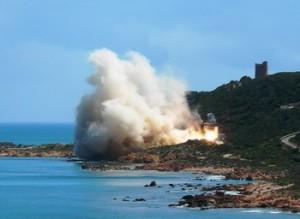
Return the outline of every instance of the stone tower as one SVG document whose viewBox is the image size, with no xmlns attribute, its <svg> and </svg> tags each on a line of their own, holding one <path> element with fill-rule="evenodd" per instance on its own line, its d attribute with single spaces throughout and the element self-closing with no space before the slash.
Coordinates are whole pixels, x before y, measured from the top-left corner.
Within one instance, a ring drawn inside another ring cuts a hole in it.
<svg viewBox="0 0 300 219">
<path fill-rule="evenodd" d="M 267 76 L 268 74 L 268 65 L 267 61 L 265 61 L 261 64 L 255 64 L 255 78 L 263 78 Z"/>
</svg>

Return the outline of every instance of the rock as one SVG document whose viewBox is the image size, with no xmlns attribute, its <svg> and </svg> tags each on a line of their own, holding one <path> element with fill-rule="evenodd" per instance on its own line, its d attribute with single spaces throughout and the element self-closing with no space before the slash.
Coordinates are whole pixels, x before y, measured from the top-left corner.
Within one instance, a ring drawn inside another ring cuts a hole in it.
<svg viewBox="0 0 300 219">
<path fill-rule="evenodd" d="M 143 198 L 137 198 L 132 201 L 136 202 L 142 202 L 147 201 Z"/>
<path fill-rule="evenodd" d="M 193 199 L 195 197 L 192 195 L 185 195 L 187 196 L 183 196 L 182 199 L 186 200 L 189 199 Z"/>
<path fill-rule="evenodd" d="M 252 176 L 248 176 L 244 179 L 247 181 L 252 181 L 253 179 L 253 177 Z"/>
<path fill-rule="evenodd" d="M 194 187 L 194 185 L 189 183 L 188 183 L 183 184 L 187 187 Z"/>
<path fill-rule="evenodd" d="M 157 186 L 157 185 L 156 181 L 152 181 L 149 185 L 149 187 L 153 187 Z"/>
<path fill-rule="evenodd" d="M 223 158 L 228 158 L 232 157 L 232 154 L 225 154 L 224 153 Z"/>
<path fill-rule="evenodd" d="M 169 152 L 164 158 L 165 161 L 172 160 L 176 160 L 176 158 L 177 158 L 175 153 Z"/>
<path fill-rule="evenodd" d="M 233 185 L 221 185 L 213 187 L 208 187 L 207 190 L 216 190 L 215 193 L 203 193 L 199 195 L 187 195 L 182 197 L 177 206 L 184 206 L 192 208 L 202 208 L 206 209 L 211 208 L 275 208 L 286 211 L 288 210 L 296 213 L 300 211 L 300 199 L 295 199 L 287 193 L 277 192 L 288 188 L 292 186 L 292 184 L 283 186 L 267 182 L 258 182 L 253 184 Z M 224 188 L 228 191 L 240 191 L 240 195 L 230 195 L 225 193 Z"/>
<path fill-rule="evenodd" d="M 159 160 L 159 156 L 157 155 L 147 154 L 149 155 L 145 155 L 143 158 L 143 162 L 146 163 L 157 163 Z"/>
<path fill-rule="evenodd" d="M 204 180 L 204 178 L 202 177 L 196 177 L 195 180 Z"/>
<path fill-rule="evenodd" d="M 173 184 L 169 184 L 170 187 L 174 188 L 176 186 Z"/>
<path fill-rule="evenodd" d="M 225 194 L 225 192 L 221 190 L 218 190 L 214 193 L 218 196 L 224 196 Z"/>
<path fill-rule="evenodd" d="M 216 187 L 204 187 L 203 186 L 202 191 L 212 191 L 216 189 Z"/>
<path fill-rule="evenodd" d="M 212 205 L 216 205 L 216 200 L 212 198 L 207 200 L 209 204 L 210 203 Z"/>
<path fill-rule="evenodd" d="M 143 186 L 145 187 L 156 187 L 157 185 L 158 184 L 154 181 L 151 181 L 150 184 L 147 184 Z M 161 186 L 157 186 L 160 188 L 161 188 Z"/>
</svg>

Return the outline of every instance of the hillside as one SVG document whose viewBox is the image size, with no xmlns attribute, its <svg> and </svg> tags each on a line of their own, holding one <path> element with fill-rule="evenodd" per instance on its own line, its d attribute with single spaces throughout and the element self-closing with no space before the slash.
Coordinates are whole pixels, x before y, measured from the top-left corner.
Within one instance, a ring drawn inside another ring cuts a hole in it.
<svg viewBox="0 0 300 219">
<path fill-rule="evenodd" d="M 300 145 L 300 134 L 297 135 L 293 138 L 291 140 L 292 142 L 298 145 Z"/>
<path fill-rule="evenodd" d="M 226 135 L 228 141 L 235 144 L 251 146 L 255 144 L 261 144 L 269 141 L 273 139 L 277 139 L 286 134 L 300 129 L 300 108 L 299 104 L 293 104 L 300 101 L 300 72 L 295 72 L 291 73 L 279 73 L 271 75 L 264 79 L 252 79 L 248 77 L 244 77 L 239 81 L 233 81 L 214 90 L 210 92 L 191 92 L 188 96 L 188 100 L 192 108 L 197 110 L 204 119 L 207 112 L 211 112 L 215 113 L 222 130 Z"/>
<path fill-rule="evenodd" d="M 135 163 L 147 163 L 142 167 L 146 169 L 171 170 L 180 170 L 192 168 L 210 168 L 214 170 L 230 168 L 234 169 L 234 176 L 243 178 L 248 175 L 252 178 L 260 179 L 261 175 L 270 174 L 272 179 L 279 184 L 288 185 L 292 185 L 288 190 L 289 193 L 298 198 L 300 197 L 300 153 L 298 149 L 283 147 L 280 138 L 285 135 L 300 130 L 300 72 L 293 73 L 280 73 L 272 75 L 260 80 L 244 77 L 239 81 L 233 81 L 210 92 L 190 92 L 187 98 L 191 108 L 198 111 L 204 120 L 207 113 L 211 112 L 215 113 L 222 132 L 226 134 L 226 139 L 225 144 L 219 146 L 210 144 L 202 141 L 189 141 L 182 144 L 153 148 L 140 152 L 130 154 L 120 159 L 123 161 L 129 161 Z"/>
<path fill-rule="evenodd" d="M 191 107 L 199 112 L 204 119 L 207 112 L 211 112 L 215 113 L 222 131 L 226 136 L 226 148 L 227 153 L 238 154 L 251 162 L 251 167 L 255 169 L 263 169 L 267 171 L 284 171 L 286 176 L 279 179 L 280 183 L 294 183 L 294 193 L 300 196 L 300 178 L 298 177 L 300 173 L 300 150 L 283 147 L 280 141 L 280 137 L 293 132 L 300 130 L 300 72 L 288 72 L 275 74 L 262 79 L 252 79 L 248 77 L 244 77 L 237 81 L 232 81 L 210 92 L 191 92 L 188 96 L 188 100 Z M 294 141 L 299 141 L 298 135 Z M 239 163 L 238 165 L 244 166 Z"/>
</svg>

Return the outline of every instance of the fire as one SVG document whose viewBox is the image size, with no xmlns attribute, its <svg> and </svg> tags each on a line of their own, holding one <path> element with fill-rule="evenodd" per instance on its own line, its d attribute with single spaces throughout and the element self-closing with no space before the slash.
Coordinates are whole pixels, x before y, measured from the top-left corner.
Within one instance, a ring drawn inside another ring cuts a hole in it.
<svg viewBox="0 0 300 219">
<path fill-rule="evenodd" d="M 219 137 L 219 130 L 217 126 L 208 124 L 210 125 L 205 124 L 202 128 L 200 128 L 197 130 L 193 128 L 193 129 L 188 130 L 188 132 L 184 139 L 184 141 L 191 140 L 205 140 L 209 142 L 213 142 L 218 143 Z"/>
<path fill-rule="evenodd" d="M 208 129 L 204 128 L 204 139 L 207 141 L 212 142 L 216 142 L 218 138 L 219 135 L 218 128 L 217 126 L 212 129 Z"/>
</svg>

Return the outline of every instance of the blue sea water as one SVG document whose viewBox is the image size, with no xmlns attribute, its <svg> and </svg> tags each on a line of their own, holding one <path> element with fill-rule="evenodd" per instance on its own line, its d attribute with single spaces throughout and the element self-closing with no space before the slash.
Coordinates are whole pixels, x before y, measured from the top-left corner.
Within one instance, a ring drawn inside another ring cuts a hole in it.
<svg viewBox="0 0 300 219">
<path fill-rule="evenodd" d="M 0 142 L 12 142 L 16 144 L 31 145 L 36 145 L 52 143 L 73 143 L 74 131 L 74 124 L 69 123 L 63 124 L 65 123 L 0 123 Z"/>
<path fill-rule="evenodd" d="M 195 175 L 188 173 L 159 172 L 155 171 L 119 171 L 97 172 L 82 170 L 78 164 L 61 159 L 31 158 L 0 158 L 0 219 L 37 219 L 41 218 L 46 219 L 95 219 L 116 219 L 120 218 L 125 219 L 155 218 L 159 219 L 174 218 L 179 219 L 183 218 L 228 219 L 232 218 L 237 219 L 241 218 L 246 219 L 279 219 L 300 218 L 299 214 L 283 213 L 273 209 L 225 209 L 202 211 L 198 209 L 169 208 L 168 204 L 177 202 L 183 195 L 200 193 L 200 190 L 182 191 L 180 187 L 170 188 L 167 184 L 189 183 L 195 183 Z M 18 123 L 2 124 L 0 126 L 0 142 L 7 141 L 18 144 L 33 145 L 52 143 L 73 143 L 74 124 Z M 205 186 L 226 182 L 220 177 L 205 176 L 201 183 Z M 144 185 L 155 179 L 162 188 L 145 188 Z M 145 198 L 147 202 L 132 202 L 136 198 Z M 233 181 L 230 183 L 241 183 L 241 181 Z M 130 201 L 123 201 L 124 197 Z"/>
<path fill-rule="evenodd" d="M 199 218 L 204 219 L 284 219 L 300 218 L 299 214 L 283 213 L 273 209 L 228 209 L 208 210 L 202 211 L 198 209 L 172 208 L 168 207 L 168 204 L 175 203 L 184 195 L 188 194 L 199 193 L 199 190 L 183 191 L 178 187 L 172 188 L 167 184 L 172 183 L 176 184 L 189 182 L 194 183 L 201 183 L 205 186 L 226 182 L 220 177 L 204 176 L 204 180 L 196 181 L 194 178 L 200 175 L 181 172 L 133 171 L 120 171 L 94 172 L 81 169 L 78 164 L 59 159 L 33 158 L 0 158 L 0 218 L 9 219 L 86 219 L 141 219 L 146 218 L 165 219 L 169 218 L 184 219 L 188 218 L 193 219 Z M 144 185 L 148 183 L 154 179 L 162 188 L 145 188 Z M 145 198 L 146 202 L 132 202 L 136 198 Z M 241 183 L 241 181 L 225 181 L 228 183 Z M 126 198 L 130 201 L 121 201 Z"/>
</svg>

